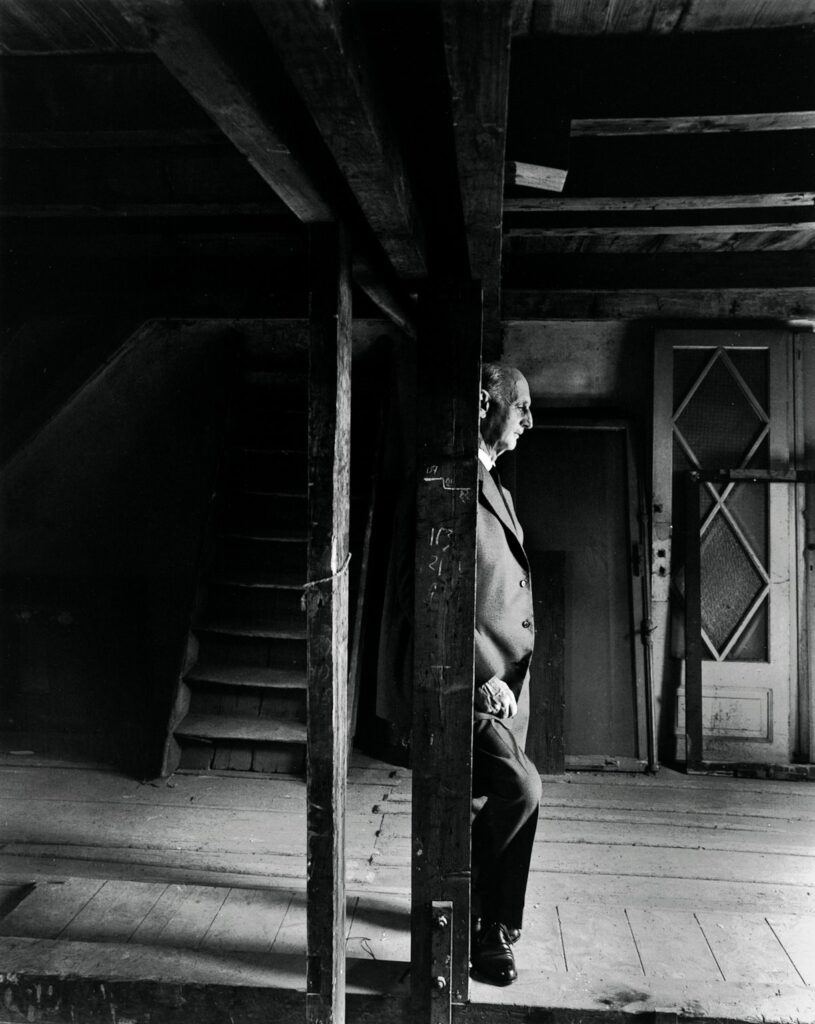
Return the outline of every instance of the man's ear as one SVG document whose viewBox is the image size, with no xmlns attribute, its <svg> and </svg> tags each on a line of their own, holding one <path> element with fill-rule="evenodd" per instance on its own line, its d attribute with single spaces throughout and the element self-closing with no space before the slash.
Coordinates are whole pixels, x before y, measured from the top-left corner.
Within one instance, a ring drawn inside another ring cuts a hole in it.
<svg viewBox="0 0 815 1024">
<path fill-rule="evenodd" d="M 480 413 L 479 411 L 480 418 L 485 418 L 490 404 L 490 397 L 487 391 L 483 387 L 480 391 Z"/>
</svg>

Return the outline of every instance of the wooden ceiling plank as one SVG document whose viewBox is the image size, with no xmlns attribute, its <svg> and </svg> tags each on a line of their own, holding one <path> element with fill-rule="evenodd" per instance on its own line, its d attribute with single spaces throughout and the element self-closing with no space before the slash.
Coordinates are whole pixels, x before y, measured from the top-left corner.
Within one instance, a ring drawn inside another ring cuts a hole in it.
<svg viewBox="0 0 815 1024">
<path fill-rule="evenodd" d="M 815 207 L 815 191 L 794 192 L 733 195 L 651 196 L 510 196 L 504 199 L 504 212 L 547 212 L 642 211 L 736 209 L 770 207 Z"/>
<path fill-rule="evenodd" d="M 571 319 L 654 319 L 677 318 L 705 319 L 736 318 L 787 319 L 810 318 L 815 317 L 815 288 L 785 288 L 664 289 L 608 290 L 584 289 L 550 290 L 522 290 L 506 289 L 503 298 L 504 320 Z"/>
<path fill-rule="evenodd" d="M 699 134 L 807 130 L 815 129 L 815 110 L 789 111 L 655 117 L 576 118 L 571 121 L 571 138 L 582 137 L 653 135 Z"/>
<path fill-rule="evenodd" d="M 423 235 L 397 138 L 379 104 L 376 91 L 366 72 L 371 63 L 365 54 L 361 34 L 346 22 L 349 9 L 332 0 L 321 3 L 304 3 L 300 0 L 251 0 L 252 6 L 266 30 L 287 73 L 297 89 L 373 231 L 400 277 L 418 277 L 426 275 Z"/>
<path fill-rule="evenodd" d="M 0 54 L 69 54 L 111 52 L 126 50 L 144 50 L 146 43 L 143 34 L 126 22 L 114 3 L 85 0 L 61 0 L 58 4 L 52 0 L 3 0 L 0 10 L 2 29 L 0 36 Z"/>
<path fill-rule="evenodd" d="M 484 350 L 491 354 L 500 343 L 500 308 L 501 238 L 507 116 L 513 7 L 510 0 L 442 0 L 442 10 L 446 64 L 452 104 L 454 139 L 465 227 L 468 241 L 471 276 L 482 282 L 484 303 L 483 310 Z"/>
<path fill-rule="evenodd" d="M 533 32 L 567 35 L 656 34 L 725 31 L 765 28 L 801 27 L 813 24 L 811 0 L 694 0 L 536 0 L 532 22 Z"/>
<path fill-rule="evenodd" d="M 611 235 L 589 237 L 579 236 L 568 238 L 544 235 L 505 239 L 505 254 L 604 254 L 608 255 L 688 253 L 774 252 L 781 251 L 815 250 L 815 229 L 788 232 L 735 234 L 724 232 L 707 235 L 665 235 L 656 227 L 651 235 Z"/>
<path fill-rule="evenodd" d="M 511 238 L 533 237 L 545 235 L 567 238 L 583 237 L 587 238 L 610 235 L 664 235 L 675 234 L 696 236 L 713 233 L 720 234 L 783 232 L 809 231 L 815 229 L 815 217 L 796 221 L 785 221 L 754 223 L 709 223 L 658 225 L 642 223 L 638 224 L 613 224 L 601 226 L 591 225 L 523 227 L 509 228 L 504 235 Z"/>
<path fill-rule="evenodd" d="M 189 8 L 180 0 L 120 0 L 121 9 L 127 19 L 148 33 L 154 53 L 216 123 L 224 134 L 249 161 L 263 179 L 302 222 L 334 221 L 334 213 L 304 167 L 293 155 L 264 116 L 255 98 L 202 30 Z"/>
</svg>

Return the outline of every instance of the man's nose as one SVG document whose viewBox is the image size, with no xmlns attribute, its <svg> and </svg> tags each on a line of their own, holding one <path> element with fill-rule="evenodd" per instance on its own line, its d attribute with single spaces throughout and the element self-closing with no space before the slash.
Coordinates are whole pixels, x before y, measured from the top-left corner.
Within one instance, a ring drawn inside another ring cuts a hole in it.
<svg viewBox="0 0 815 1024">
<path fill-rule="evenodd" d="M 533 425 L 533 419 L 532 415 L 531 410 L 526 410 L 522 424 L 525 429 L 531 429 Z"/>
</svg>

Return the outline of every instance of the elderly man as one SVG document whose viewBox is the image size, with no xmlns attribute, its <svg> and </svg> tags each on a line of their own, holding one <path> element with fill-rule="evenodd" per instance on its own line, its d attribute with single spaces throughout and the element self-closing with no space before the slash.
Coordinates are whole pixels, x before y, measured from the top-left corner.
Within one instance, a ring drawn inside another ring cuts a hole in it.
<svg viewBox="0 0 815 1024">
<path fill-rule="evenodd" d="M 502 453 L 514 449 L 524 430 L 532 428 L 531 401 L 527 381 L 517 369 L 487 362 L 482 368 L 478 481 L 474 724 L 473 747 L 473 864 L 474 904 L 480 903 L 480 926 L 474 929 L 472 959 L 475 974 L 497 984 L 509 984 L 517 978 L 512 946 L 520 938 L 527 881 L 536 827 L 541 787 L 539 773 L 523 751 L 529 715 L 528 675 L 534 640 L 534 625 L 529 566 L 523 547 L 523 532 L 517 520 L 511 497 L 499 481 L 494 465 Z"/>
<path fill-rule="evenodd" d="M 539 773 L 523 751 L 529 715 L 528 676 L 534 638 L 533 609 L 529 566 L 523 547 L 523 534 L 514 512 L 512 500 L 497 478 L 495 462 L 504 452 L 514 449 L 523 432 L 533 426 L 528 383 L 518 369 L 488 362 L 482 367 L 478 480 L 473 757 L 473 820 L 472 851 L 474 921 L 472 955 L 473 975 L 494 984 L 508 985 L 517 977 L 512 947 L 521 935 L 526 888 L 541 792 Z M 407 745 L 411 719 L 413 598 L 413 507 L 404 502 L 397 517 L 381 632 L 378 674 L 377 713 L 392 725 L 395 741 Z"/>
</svg>

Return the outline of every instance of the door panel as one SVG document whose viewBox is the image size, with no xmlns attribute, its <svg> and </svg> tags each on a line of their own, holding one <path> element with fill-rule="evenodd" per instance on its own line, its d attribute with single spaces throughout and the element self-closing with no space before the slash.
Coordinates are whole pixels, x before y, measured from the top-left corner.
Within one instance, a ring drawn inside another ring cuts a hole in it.
<svg viewBox="0 0 815 1024">
<path fill-rule="evenodd" d="M 538 552 L 563 552 L 563 600 L 564 747 L 567 766 L 642 768 L 647 758 L 642 646 L 640 642 L 641 595 L 632 578 L 632 545 L 638 544 L 635 482 L 632 487 L 628 434 L 624 425 L 539 425 L 524 437 L 515 457 L 516 502 L 525 533 L 525 545 L 534 561 Z M 536 687 L 542 686 L 535 673 L 547 668 L 535 662 L 531 689 L 532 715 L 536 708 Z M 531 722 L 530 737 L 534 746 L 535 728 Z"/>
<path fill-rule="evenodd" d="M 791 636 L 794 613 L 792 487 L 738 481 L 725 484 L 703 483 L 700 492 L 700 541 L 703 661 L 703 759 L 713 761 L 772 761 L 790 759 L 791 680 L 795 677 Z M 683 535 L 681 478 L 688 470 L 787 469 L 790 463 L 789 398 L 790 336 L 782 331 L 665 332 L 658 335 L 655 366 L 654 493 L 671 502 L 674 539 Z M 681 606 L 684 589 L 683 554 L 673 542 L 671 601 L 674 609 L 671 654 L 682 658 Z M 684 734 L 684 691 L 680 689 L 676 710 L 677 734 Z M 665 535 L 655 522 L 655 546 L 664 545 Z"/>
</svg>

